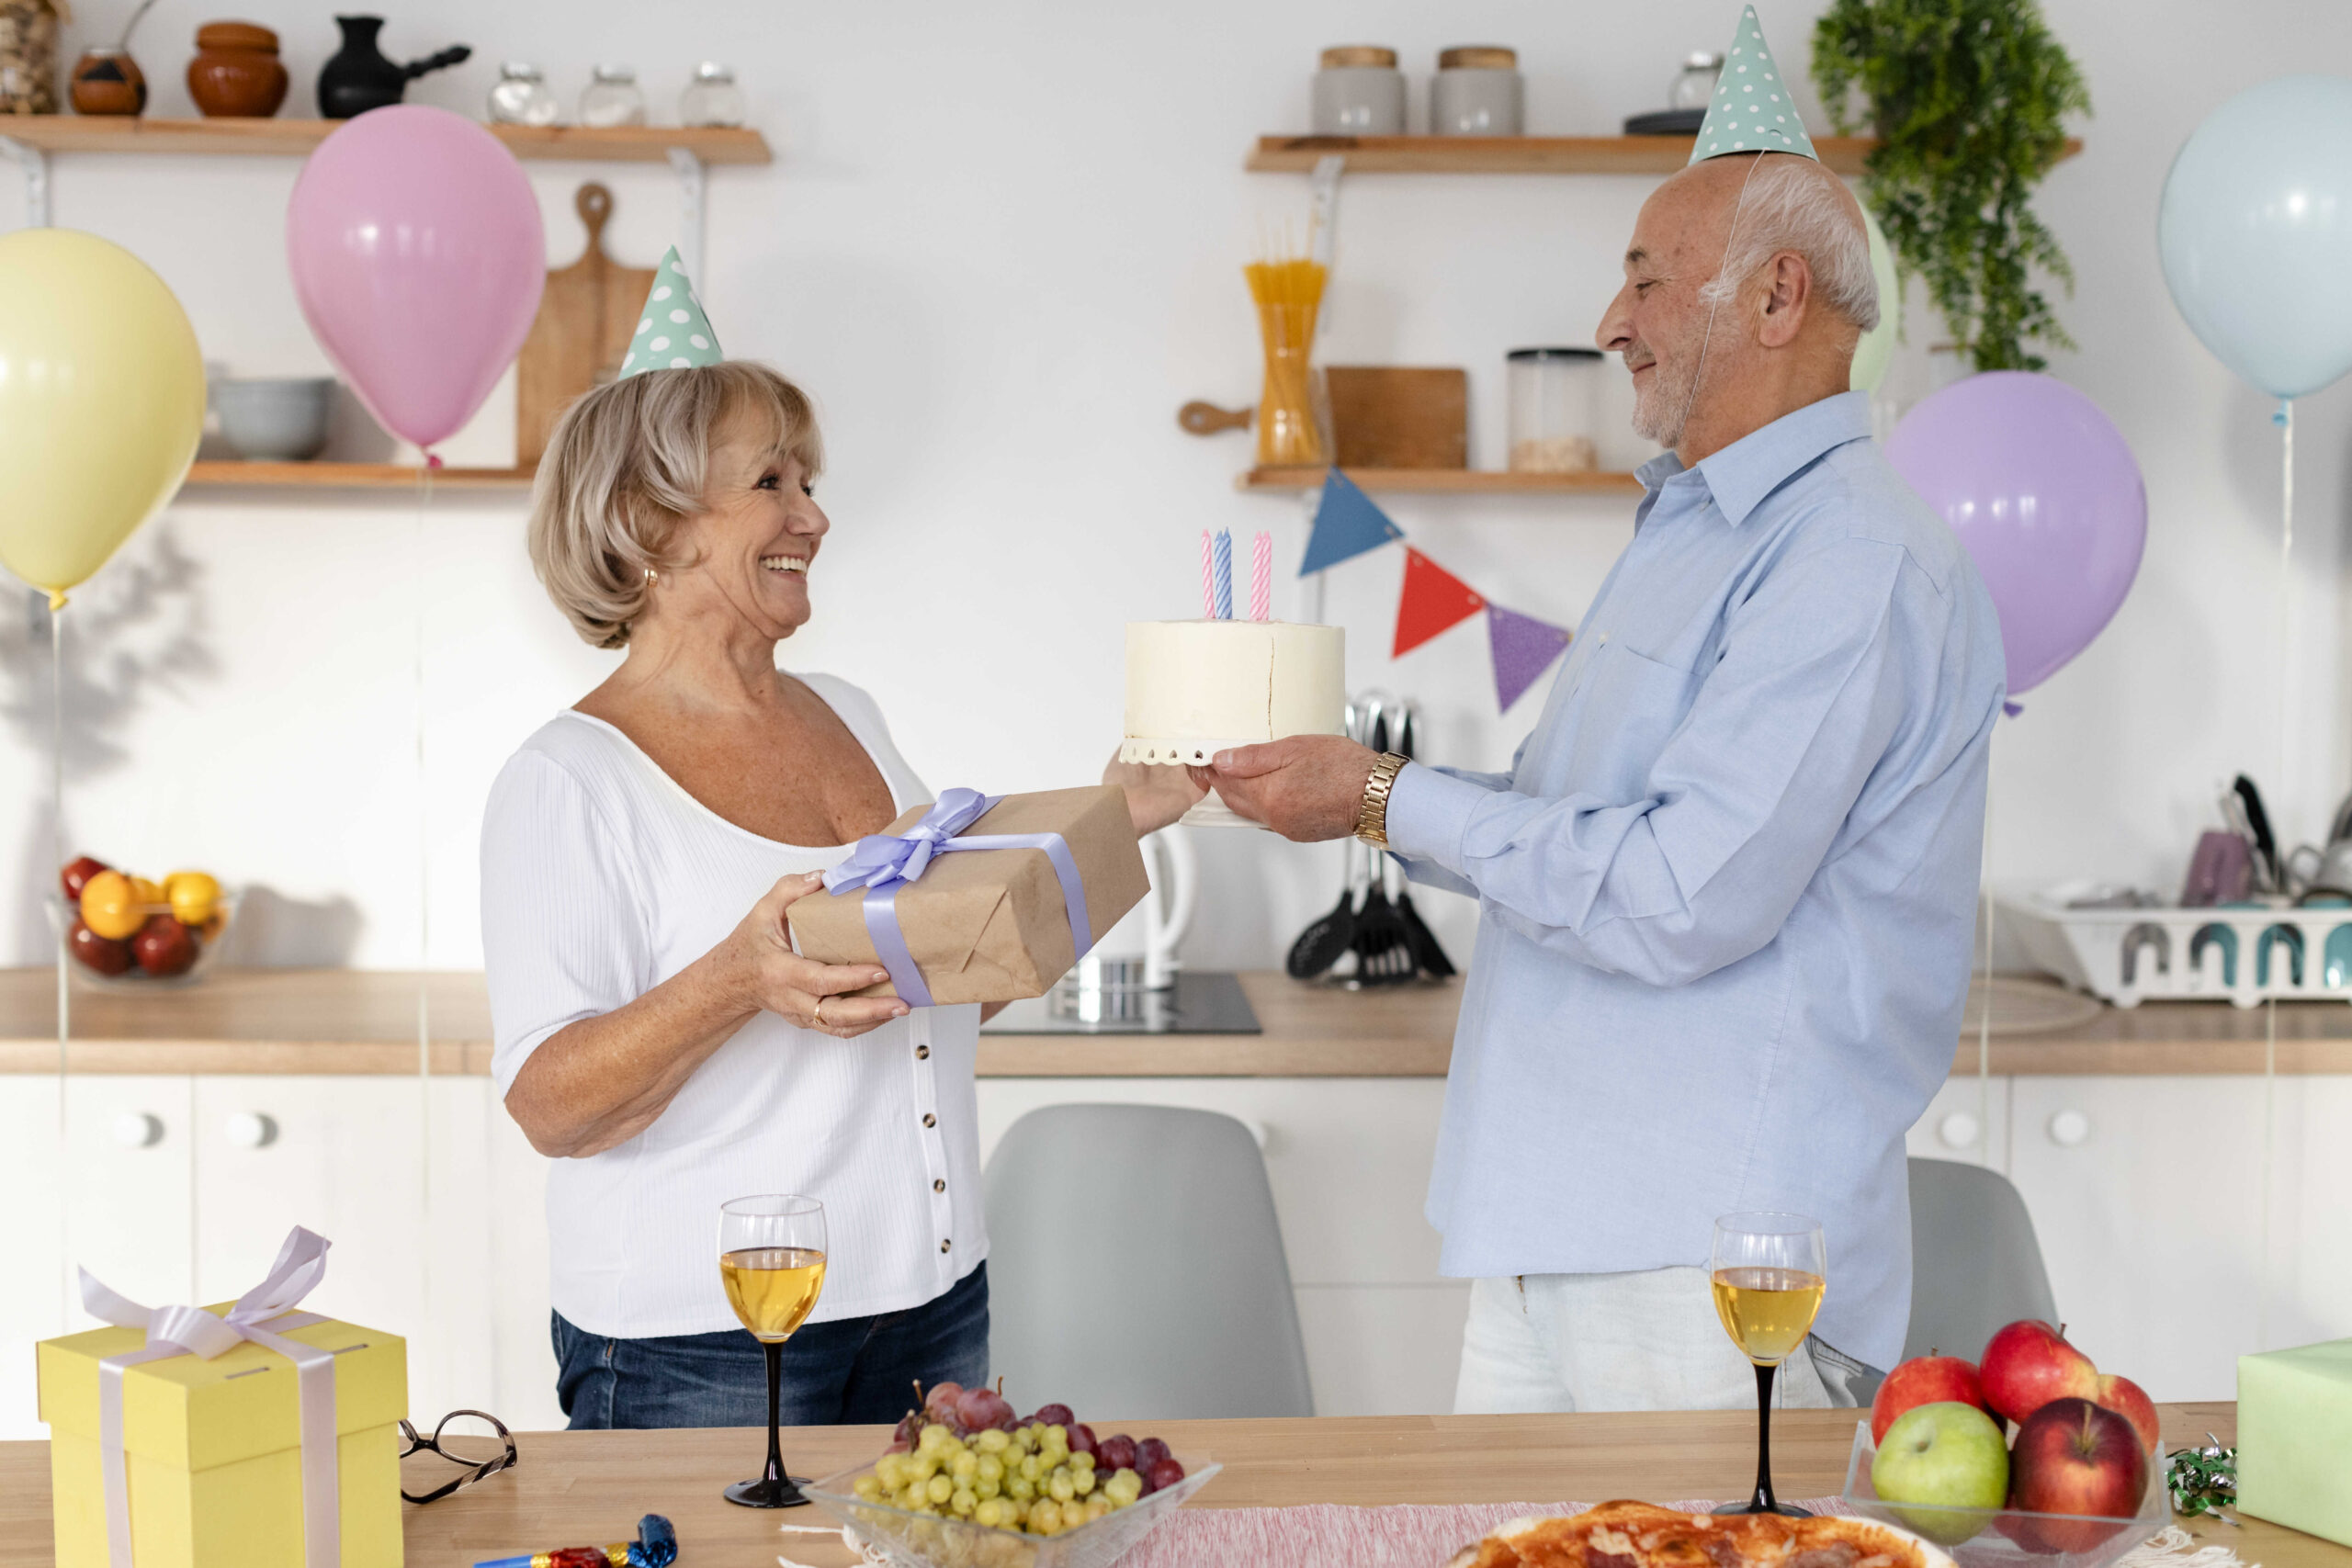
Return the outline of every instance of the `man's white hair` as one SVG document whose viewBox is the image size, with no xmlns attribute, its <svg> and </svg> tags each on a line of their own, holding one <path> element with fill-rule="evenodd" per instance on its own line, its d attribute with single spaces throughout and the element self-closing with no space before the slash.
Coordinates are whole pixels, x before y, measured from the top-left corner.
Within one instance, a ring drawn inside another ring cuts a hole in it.
<svg viewBox="0 0 2352 1568">
<path fill-rule="evenodd" d="M 1879 322 L 1879 301 L 1866 231 L 1842 198 L 1836 177 L 1816 162 L 1788 155 L 1763 155 L 1761 166 L 1752 171 L 1735 212 L 1735 230 L 1722 270 L 1700 290 L 1700 299 L 1713 309 L 1733 302 L 1740 288 L 1780 253 L 1792 251 L 1804 258 L 1824 303 L 1863 333 Z"/>
</svg>

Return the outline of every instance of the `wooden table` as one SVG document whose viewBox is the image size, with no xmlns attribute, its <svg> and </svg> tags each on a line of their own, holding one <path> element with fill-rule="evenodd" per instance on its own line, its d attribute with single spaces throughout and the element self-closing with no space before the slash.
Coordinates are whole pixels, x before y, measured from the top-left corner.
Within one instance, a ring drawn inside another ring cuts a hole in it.
<svg viewBox="0 0 2352 1568">
<path fill-rule="evenodd" d="M 1670 1414 L 1167 1422 L 1150 1426 L 1181 1451 L 1209 1454 L 1226 1466 L 1193 1506 L 1225 1507 L 1339 1504 L 1599 1501 L 1631 1495 L 1660 1500 L 1745 1496 L 1754 1475 L 1754 1416 L 1743 1411 Z M 754 1430 L 521 1434 L 517 1469 L 429 1507 L 406 1509 L 408 1568 L 458 1568 L 494 1555 L 629 1538 L 641 1513 L 662 1512 L 674 1522 L 683 1546 L 681 1568 L 773 1568 L 777 1552 L 825 1568 L 855 1562 L 834 1537 L 777 1534 L 777 1517 L 738 1508 L 719 1498 L 721 1486 L 757 1472 L 762 1442 Z M 1773 1445 L 1777 1490 L 1790 1498 L 1831 1495 L 1841 1488 L 1857 1415 L 1849 1411 L 1799 1411 L 1776 1416 Z M 0 1442 L 0 1565 L 51 1563 L 46 1444 Z M 2352 1568 L 2352 1551 L 2253 1519 L 2239 1530 L 2202 1518 L 2184 1525 L 2199 1542 L 2223 1542 L 2264 1568 Z M 786 1433 L 786 1453 L 796 1472 L 823 1474 L 862 1462 L 881 1450 L 887 1427 L 799 1428 Z M 2235 1433 L 2232 1404 L 2163 1406 L 2165 1447 Z M 813 1508 L 783 1517 L 817 1523 Z"/>
</svg>

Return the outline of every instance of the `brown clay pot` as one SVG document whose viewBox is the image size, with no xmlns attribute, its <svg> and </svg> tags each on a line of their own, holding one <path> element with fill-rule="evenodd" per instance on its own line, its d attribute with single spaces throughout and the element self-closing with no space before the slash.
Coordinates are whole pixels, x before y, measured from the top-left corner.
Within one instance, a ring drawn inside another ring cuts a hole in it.
<svg viewBox="0 0 2352 1568">
<path fill-rule="evenodd" d="M 149 93 L 142 72 L 128 52 L 117 48 L 91 48 L 75 63 L 70 77 L 70 99 L 74 112 L 87 116 L 139 116 L 145 108 Z"/>
<path fill-rule="evenodd" d="M 288 85 L 288 72 L 278 57 L 278 37 L 269 28 L 245 22 L 220 21 L 203 25 L 197 31 L 198 52 L 187 67 L 187 79 L 190 95 L 202 114 L 208 117 L 267 118 L 275 114 L 284 100 Z"/>
</svg>

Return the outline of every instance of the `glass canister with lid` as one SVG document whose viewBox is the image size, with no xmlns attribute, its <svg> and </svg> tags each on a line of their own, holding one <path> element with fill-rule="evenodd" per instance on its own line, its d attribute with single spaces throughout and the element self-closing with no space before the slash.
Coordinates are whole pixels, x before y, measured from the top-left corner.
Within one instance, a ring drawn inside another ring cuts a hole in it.
<svg viewBox="0 0 2352 1568">
<path fill-rule="evenodd" d="M 1509 469 L 1523 473 L 1572 473 L 1594 471 L 1599 466 L 1594 434 L 1600 427 L 1603 355 L 1598 348 L 1578 346 L 1518 348 L 1508 353 Z"/>
<path fill-rule="evenodd" d="M 602 128 L 646 124 L 646 104 L 632 66 L 602 63 L 594 68 L 591 84 L 582 91 L 578 113 L 581 126 Z"/>
<path fill-rule="evenodd" d="M 741 127 L 747 118 L 746 100 L 730 67 L 715 62 L 704 62 L 698 66 L 695 77 L 683 91 L 680 102 L 680 124 L 689 127 Z"/>
<path fill-rule="evenodd" d="M 488 105 L 490 118 L 495 123 L 538 127 L 553 126 L 560 117 L 559 100 L 546 84 L 540 68 L 526 62 L 511 61 L 502 64 L 500 79 L 490 91 Z"/>
<path fill-rule="evenodd" d="M 1379 46 L 1358 45 L 1329 47 L 1322 51 L 1311 95 L 1311 130 L 1315 135 L 1404 135 L 1406 129 L 1406 88 L 1395 49 Z"/>
<path fill-rule="evenodd" d="M 1430 83 L 1430 133 L 1443 136 L 1521 136 L 1524 130 L 1522 80 L 1517 69 L 1515 50 L 1494 46 L 1464 46 L 1443 50 L 1439 56 L 1439 69 Z"/>
</svg>

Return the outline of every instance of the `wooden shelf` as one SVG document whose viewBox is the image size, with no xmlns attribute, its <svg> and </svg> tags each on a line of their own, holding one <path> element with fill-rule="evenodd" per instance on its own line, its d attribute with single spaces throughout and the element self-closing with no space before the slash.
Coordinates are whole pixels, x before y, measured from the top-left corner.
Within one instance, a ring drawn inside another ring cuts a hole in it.
<svg viewBox="0 0 2352 1568">
<path fill-rule="evenodd" d="M 353 490 L 414 490 L 424 470 L 413 465 L 316 461 L 285 462 L 225 460 L 196 462 L 190 468 L 183 488 L 240 488 Z M 535 474 L 532 469 L 443 468 L 432 476 L 435 489 L 509 489 L 528 487 Z"/>
<path fill-rule="evenodd" d="M 1677 136 L 1605 137 L 1271 136 L 1261 136 L 1245 166 L 1251 172 L 1310 173 L 1318 158 L 1335 153 L 1346 156 L 1346 173 L 1620 175 L 1671 175 L 1687 164 L 1696 138 Z M 1840 175 L 1857 175 L 1876 142 L 1872 138 L 1820 137 L 1813 142 L 1824 164 Z M 2069 138 L 2060 157 L 2070 158 L 2081 151 L 2081 141 Z"/>
<path fill-rule="evenodd" d="M 1366 491 L 1458 494 L 1640 495 L 1643 489 L 1634 474 L 1614 472 L 1541 473 L 1438 468 L 1344 468 L 1345 477 Z M 1306 491 L 1321 487 L 1328 470 L 1320 467 L 1262 467 L 1250 469 L 1238 478 L 1236 487 L 1246 491 Z"/>
<path fill-rule="evenodd" d="M 0 118 L 0 135 L 41 151 L 221 155 L 303 155 L 346 121 L 234 118 L 175 119 L 62 114 Z M 706 164 L 767 164 L 774 157 L 761 132 L 754 129 L 655 127 L 487 127 L 520 159 L 665 163 L 672 149 L 688 150 Z"/>
</svg>

